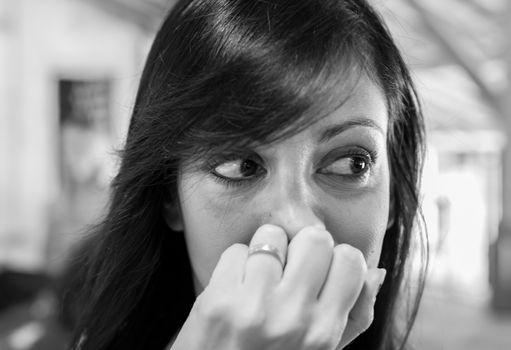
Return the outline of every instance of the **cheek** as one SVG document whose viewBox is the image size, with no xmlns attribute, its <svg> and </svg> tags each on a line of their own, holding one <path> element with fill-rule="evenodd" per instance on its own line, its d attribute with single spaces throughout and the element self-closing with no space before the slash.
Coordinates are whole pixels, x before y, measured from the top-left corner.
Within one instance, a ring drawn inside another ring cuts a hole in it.
<svg viewBox="0 0 511 350">
<path fill-rule="evenodd" d="M 182 180 L 179 193 L 187 246 L 193 270 L 198 283 L 203 287 L 207 285 L 210 277 L 223 251 L 235 243 L 248 243 L 252 236 L 247 228 L 247 223 L 250 219 L 247 215 L 246 205 L 238 205 L 241 203 L 225 198 L 221 198 L 213 186 L 208 186 L 206 181 L 201 177 L 190 176 Z M 239 204 L 234 207 L 233 203 Z"/>
<path fill-rule="evenodd" d="M 347 243 L 361 250 L 365 257 L 369 267 L 377 267 L 380 258 L 382 245 L 387 226 L 389 209 L 388 191 L 385 188 L 380 191 L 368 194 L 359 198 L 330 204 L 325 220 L 325 224 L 327 229 L 332 235 L 336 243 Z"/>
</svg>

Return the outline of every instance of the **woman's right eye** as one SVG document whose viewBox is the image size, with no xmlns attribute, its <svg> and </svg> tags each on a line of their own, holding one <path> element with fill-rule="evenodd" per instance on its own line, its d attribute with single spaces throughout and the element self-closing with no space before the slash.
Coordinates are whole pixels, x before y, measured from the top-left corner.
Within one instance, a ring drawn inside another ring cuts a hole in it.
<svg viewBox="0 0 511 350">
<path fill-rule="evenodd" d="M 228 180 L 237 181 L 247 180 L 257 176 L 264 170 L 258 163 L 253 160 L 249 159 L 237 159 L 224 162 L 216 166 L 212 169 L 212 173 L 218 177 Z"/>
</svg>

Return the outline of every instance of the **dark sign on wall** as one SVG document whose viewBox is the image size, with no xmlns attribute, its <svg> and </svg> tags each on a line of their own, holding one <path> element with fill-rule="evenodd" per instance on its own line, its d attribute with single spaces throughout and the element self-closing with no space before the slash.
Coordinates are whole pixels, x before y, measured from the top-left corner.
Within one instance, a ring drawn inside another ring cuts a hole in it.
<svg viewBox="0 0 511 350">
<path fill-rule="evenodd" d="M 89 81 L 79 80 L 59 80 L 59 94 L 60 118 L 61 124 L 72 123 L 81 125 L 85 127 L 91 127 L 96 128 L 100 126 L 109 129 L 110 101 L 111 89 L 109 80 L 93 80 Z"/>
<path fill-rule="evenodd" d="M 100 80 L 59 80 L 58 85 L 59 89 L 60 125 L 60 163 L 61 183 L 65 196 L 73 205 L 93 189 L 103 187 L 107 184 L 109 171 L 108 156 L 110 146 L 111 82 L 105 78 Z"/>
</svg>

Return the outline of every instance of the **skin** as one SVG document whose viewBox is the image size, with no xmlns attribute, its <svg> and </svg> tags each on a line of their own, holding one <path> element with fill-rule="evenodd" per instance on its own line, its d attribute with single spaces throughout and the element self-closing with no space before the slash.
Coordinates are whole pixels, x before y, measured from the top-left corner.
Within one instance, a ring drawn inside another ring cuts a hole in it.
<svg viewBox="0 0 511 350">
<path fill-rule="evenodd" d="M 248 349 L 327 349 L 342 348 L 370 325 L 375 298 L 384 277 L 384 271 L 376 269 L 388 220 L 390 200 L 389 188 L 390 180 L 386 143 L 388 118 L 385 99 L 379 87 L 366 77 L 352 81 L 347 100 L 340 108 L 303 131 L 287 139 L 250 150 L 251 172 L 242 172 L 244 158 L 221 161 L 208 171 L 195 164 L 187 165 L 182 169 L 178 182 L 180 215 L 167 220 L 174 229 L 184 229 L 193 271 L 196 290 L 199 297 L 173 348 Z M 279 249 L 287 260 L 283 268 L 274 256 L 263 254 L 247 256 L 247 247 L 258 243 L 270 243 Z M 241 180 L 234 186 L 218 181 L 218 177 Z"/>
</svg>

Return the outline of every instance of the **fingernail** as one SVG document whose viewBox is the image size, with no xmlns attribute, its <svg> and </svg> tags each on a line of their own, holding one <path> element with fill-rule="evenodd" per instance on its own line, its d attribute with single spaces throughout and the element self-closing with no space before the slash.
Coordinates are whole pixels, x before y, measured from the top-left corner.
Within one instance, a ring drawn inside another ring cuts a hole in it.
<svg viewBox="0 0 511 350">
<path fill-rule="evenodd" d="M 376 294 L 379 292 L 384 282 L 386 275 L 386 269 L 380 268 L 377 270 L 379 271 L 379 275 L 378 286 Z"/>
</svg>

